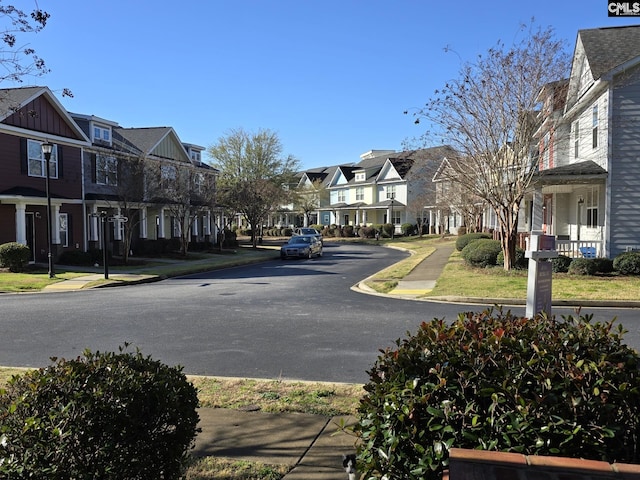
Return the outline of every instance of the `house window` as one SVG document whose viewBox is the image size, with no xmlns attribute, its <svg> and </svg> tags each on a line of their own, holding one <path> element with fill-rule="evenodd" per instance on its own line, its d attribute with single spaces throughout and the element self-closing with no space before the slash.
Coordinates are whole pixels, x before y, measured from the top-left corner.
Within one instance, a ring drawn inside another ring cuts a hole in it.
<svg viewBox="0 0 640 480">
<path fill-rule="evenodd" d="M 192 160 L 199 163 L 201 159 L 201 153 L 198 151 L 196 151 L 192 150 L 190 154 L 191 160 Z"/>
<path fill-rule="evenodd" d="M 356 201 L 364 201 L 364 187 L 357 187 L 356 190 Z"/>
<path fill-rule="evenodd" d="M 109 128 L 94 125 L 93 130 L 93 141 L 102 141 L 106 142 L 111 143 L 111 132 Z"/>
<path fill-rule="evenodd" d="M 117 184 L 117 159 L 110 156 L 104 156 L 98 155 L 96 158 L 96 184 L 116 186 Z"/>
<path fill-rule="evenodd" d="M 596 104 L 593 108 L 592 121 L 592 147 L 595 148 L 598 146 L 598 107 Z"/>
<path fill-rule="evenodd" d="M 579 126 L 579 121 L 575 121 L 574 123 L 573 121 L 574 142 L 574 157 L 576 160 L 579 156 L 579 137 L 580 133 Z"/>
<path fill-rule="evenodd" d="M 345 203 L 346 201 L 346 191 L 344 190 L 339 190 L 337 194 L 337 201 L 340 203 Z"/>
<path fill-rule="evenodd" d="M 174 189 L 174 186 L 176 179 L 177 172 L 175 167 L 170 165 L 161 165 L 161 184 L 163 189 L 170 190 Z"/>
<path fill-rule="evenodd" d="M 41 146 L 42 142 L 32 141 L 34 140 L 28 140 L 27 144 L 28 156 L 28 175 L 35 177 L 46 177 L 46 160 L 42 153 Z M 49 174 L 50 178 L 58 178 L 58 164 L 57 145 L 54 145 L 49 163 Z"/>
<path fill-rule="evenodd" d="M 64 213 L 59 213 L 59 232 L 60 244 L 64 247 L 69 247 L 68 224 L 68 214 Z"/>
<path fill-rule="evenodd" d="M 542 155 L 542 169 L 548 169 L 550 166 L 549 157 L 550 159 L 550 132 L 548 132 L 543 136 Z"/>
<path fill-rule="evenodd" d="M 586 211 L 587 217 L 586 226 L 590 228 L 594 228 L 598 226 L 598 217 L 599 189 L 596 187 L 587 191 L 586 199 L 585 203 L 586 207 Z"/>
<path fill-rule="evenodd" d="M 396 187 L 395 185 L 391 185 L 386 188 L 386 198 L 388 199 L 392 199 L 396 197 Z"/>
<path fill-rule="evenodd" d="M 366 177 L 365 176 L 365 172 L 359 172 L 355 174 L 355 181 L 359 182 L 361 181 L 365 181 Z"/>
<path fill-rule="evenodd" d="M 194 174 L 194 192 L 200 194 L 202 191 L 204 183 L 204 178 L 203 174 L 199 173 Z"/>
</svg>

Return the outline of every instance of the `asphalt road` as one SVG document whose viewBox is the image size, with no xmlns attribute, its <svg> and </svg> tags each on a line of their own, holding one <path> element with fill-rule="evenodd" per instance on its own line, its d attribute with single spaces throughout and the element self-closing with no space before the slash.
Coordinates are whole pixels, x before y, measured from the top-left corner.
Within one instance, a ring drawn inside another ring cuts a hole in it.
<svg viewBox="0 0 640 480">
<path fill-rule="evenodd" d="M 405 253 L 376 246 L 327 243 L 324 257 L 311 260 L 272 261 L 261 264 L 176 278 L 150 284 L 73 292 L 0 295 L 0 365 L 38 367 L 48 365 L 51 357 L 74 358 L 87 348 L 93 351 L 115 351 L 126 342 L 141 349 L 142 353 L 171 365 L 181 364 L 187 374 L 350 382 L 366 382 L 368 369 L 374 364 L 380 349 L 393 345 L 395 340 L 415 331 L 422 321 L 437 318 L 453 319 L 459 312 L 483 309 L 476 305 L 456 305 L 405 300 L 362 294 L 349 289 L 357 282 L 404 257 Z M 609 320 L 616 315 L 629 332 L 625 337 L 627 344 L 640 348 L 640 322 L 637 310 L 589 309 L 600 320 Z M 555 315 L 571 313 L 570 309 L 555 309 Z M 524 315 L 524 307 L 513 307 L 513 311 Z"/>
</svg>

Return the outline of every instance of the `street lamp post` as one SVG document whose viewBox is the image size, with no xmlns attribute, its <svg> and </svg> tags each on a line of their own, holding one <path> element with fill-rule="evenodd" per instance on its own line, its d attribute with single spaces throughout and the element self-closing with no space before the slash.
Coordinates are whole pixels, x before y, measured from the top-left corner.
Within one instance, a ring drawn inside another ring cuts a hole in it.
<svg viewBox="0 0 640 480">
<path fill-rule="evenodd" d="M 50 160 L 53 149 L 53 144 L 46 142 L 41 144 L 41 150 L 46 162 L 46 187 L 47 209 L 47 233 L 48 255 L 48 272 L 49 278 L 54 278 L 55 276 L 52 252 L 52 222 L 51 207 L 50 184 Z"/>
<path fill-rule="evenodd" d="M 394 201 L 395 195 L 393 192 L 391 195 L 391 212 L 390 210 L 391 215 L 390 222 L 392 226 L 391 237 L 393 241 L 394 238 L 395 231 L 394 212 Z"/>
</svg>

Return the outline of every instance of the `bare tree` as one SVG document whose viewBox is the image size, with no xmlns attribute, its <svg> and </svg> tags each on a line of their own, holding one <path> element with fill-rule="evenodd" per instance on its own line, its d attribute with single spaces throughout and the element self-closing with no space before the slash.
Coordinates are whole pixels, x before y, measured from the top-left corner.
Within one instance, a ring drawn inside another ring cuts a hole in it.
<svg viewBox="0 0 640 480">
<path fill-rule="evenodd" d="M 233 129 L 225 136 L 218 139 L 218 143 L 209 148 L 208 152 L 214 162 L 214 167 L 220 171 L 219 187 L 225 191 L 227 205 L 243 215 L 252 228 L 252 247 L 257 248 L 257 229 L 270 212 L 277 210 L 279 206 L 290 202 L 290 192 L 285 187 L 293 183 L 299 163 L 293 156 L 282 157 L 282 146 L 277 134 L 269 130 L 261 130 L 255 133 L 248 133 L 241 129 Z"/>
<path fill-rule="evenodd" d="M 295 197 L 294 201 L 295 209 L 306 217 L 306 224 L 310 226 L 311 216 L 312 212 L 317 211 L 321 205 L 329 196 L 329 192 L 325 184 L 319 178 L 308 184 L 302 185 L 295 190 Z"/>
<path fill-rule="evenodd" d="M 149 163 L 143 155 L 138 157 L 122 158 L 118 158 L 118 179 L 114 188 L 117 199 L 117 203 L 121 215 L 125 216 L 127 220 L 124 224 L 123 249 L 123 260 L 126 265 L 128 261 L 133 239 L 133 235 L 143 219 L 140 212 L 144 204 L 145 196 L 145 169 L 149 167 Z"/>
<path fill-rule="evenodd" d="M 151 165 L 145 165 L 147 192 L 155 203 L 163 204 L 173 219 L 175 229 L 180 240 L 180 251 L 183 256 L 187 254 L 190 241 L 192 228 L 197 217 L 213 210 L 216 200 L 216 171 L 207 166 L 196 166 L 187 163 L 154 161 Z"/>
<path fill-rule="evenodd" d="M 555 40 L 552 28 L 534 28 L 533 23 L 523 27 L 524 37 L 509 47 L 500 42 L 472 63 L 463 63 L 458 78 L 450 81 L 427 102 L 426 106 L 415 113 L 417 123 L 424 119 L 431 124 L 431 128 L 460 154 L 449 159 L 457 182 L 472 195 L 484 200 L 495 211 L 498 221 L 506 271 L 514 265 L 519 209 L 537 171 L 537 156 L 531 155 L 534 135 L 539 126 L 537 111 L 539 107 L 538 94 L 543 86 L 553 81 L 564 78 L 568 74 L 569 58 L 561 41 Z"/>
<path fill-rule="evenodd" d="M 37 55 L 34 49 L 20 43 L 18 38 L 20 34 L 40 32 L 45 27 L 50 15 L 46 12 L 38 8 L 37 3 L 33 2 L 37 8 L 28 13 L 11 5 L 0 5 L 0 16 L 8 25 L 0 33 L 0 62 L 3 72 L 0 76 L 0 82 L 5 81 L 22 82 L 23 77 L 29 75 L 43 75 L 49 72 L 43 59 Z"/>
</svg>

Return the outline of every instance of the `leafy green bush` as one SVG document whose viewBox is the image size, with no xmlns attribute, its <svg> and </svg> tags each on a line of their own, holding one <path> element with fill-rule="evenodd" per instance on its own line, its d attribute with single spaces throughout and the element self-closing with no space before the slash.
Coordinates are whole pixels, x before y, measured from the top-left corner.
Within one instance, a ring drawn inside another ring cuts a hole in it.
<svg viewBox="0 0 640 480">
<path fill-rule="evenodd" d="M 515 269 L 524 270 L 528 268 L 528 258 L 525 257 L 525 251 L 517 246 L 516 249 L 516 254 L 515 263 L 513 266 Z M 498 254 L 496 261 L 496 265 L 504 265 L 504 254 L 502 250 Z"/>
<path fill-rule="evenodd" d="M 31 253 L 28 246 L 17 242 L 11 242 L 0 245 L 0 266 L 7 267 L 12 272 L 19 272 L 23 271 L 25 266 L 31 258 Z"/>
<path fill-rule="evenodd" d="M 486 238 L 481 238 L 467 244 L 462 250 L 461 255 L 467 264 L 477 267 L 485 267 L 497 265 L 497 259 L 500 252 L 502 251 L 500 241 Z"/>
<path fill-rule="evenodd" d="M 376 231 L 374 227 L 370 226 L 362 226 L 358 231 L 358 233 L 359 237 L 364 238 L 374 238 L 375 236 Z"/>
<path fill-rule="evenodd" d="M 550 318 L 541 315 L 531 319 L 519 317 L 501 310 L 490 309 L 483 312 L 462 314 L 452 323 L 436 319 L 422 324 L 416 334 L 396 342 L 396 347 L 384 351 L 368 373 L 370 378 L 359 406 L 359 419 L 354 431 L 360 438 L 359 463 L 367 478 L 438 479 L 447 463 L 451 447 L 513 452 L 529 455 L 551 455 L 633 463 L 640 461 L 640 358 L 637 352 L 622 343 L 623 327 L 614 328 L 613 322 L 594 323 L 591 316 Z"/>
<path fill-rule="evenodd" d="M 390 223 L 386 223 L 382 225 L 381 226 L 381 236 L 386 238 L 390 238 L 396 226 Z"/>
<path fill-rule="evenodd" d="M 118 354 L 84 351 L 84 357 L 68 361 L 63 359 L 46 368 L 29 372 L 11 379 L 6 390 L 0 390 L 0 478 L 46 478 L 53 479 L 88 478 L 115 479 L 181 479 L 189 459 L 189 452 L 198 431 L 197 394 L 195 387 L 187 381 L 180 367 L 169 367 L 142 355 L 123 352 L 123 347 Z"/>
<path fill-rule="evenodd" d="M 416 231 L 417 233 L 417 226 L 411 223 L 403 223 L 401 226 L 401 230 L 403 235 L 405 236 L 409 236 L 414 235 Z"/>
<path fill-rule="evenodd" d="M 613 264 L 613 260 L 606 258 L 599 257 L 592 260 L 595 265 L 596 272 L 605 274 L 610 273 L 614 271 Z"/>
<path fill-rule="evenodd" d="M 492 235 L 488 233 L 477 232 L 473 233 L 470 233 L 459 236 L 456 240 L 456 250 L 461 251 L 470 243 L 477 240 L 482 239 L 491 239 Z"/>
<path fill-rule="evenodd" d="M 624 275 L 640 275 L 640 252 L 624 252 L 615 257 L 613 261 L 613 266 L 614 270 Z"/>
<path fill-rule="evenodd" d="M 552 267 L 552 273 L 567 273 L 570 265 L 573 259 L 570 257 L 564 255 L 560 255 L 557 257 L 551 259 Z"/>
<path fill-rule="evenodd" d="M 574 275 L 594 275 L 597 271 L 598 266 L 594 259 L 580 258 L 575 258 L 569 265 L 568 273 Z"/>
</svg>

